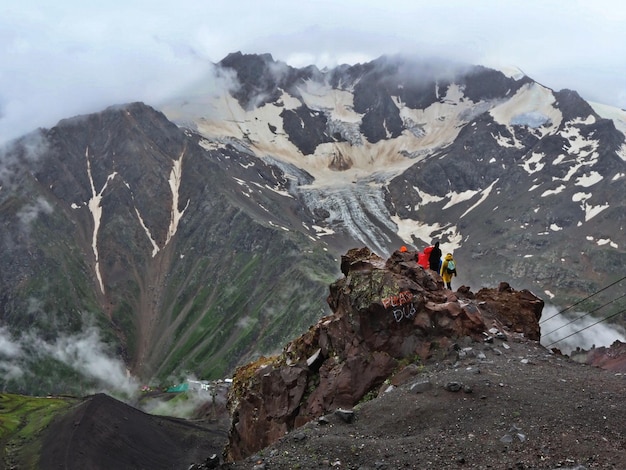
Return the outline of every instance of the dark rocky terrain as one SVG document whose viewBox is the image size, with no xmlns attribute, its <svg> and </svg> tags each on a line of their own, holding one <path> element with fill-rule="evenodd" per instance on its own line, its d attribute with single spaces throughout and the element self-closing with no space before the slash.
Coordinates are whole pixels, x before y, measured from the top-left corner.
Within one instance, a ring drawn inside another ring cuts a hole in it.
<svg viewBox="0 0 626 470">
<path fill-rule="evenodd" d="M 447 357 L 422 365 L 408 366 L 404 373 L 380 387 L 372 397 L 350 409 L 350 414 L 330 412 L 284 435 L 276 442 L 241 461 L 217 464 L 213 454 L 219 458 L 227 439 L 228 420 L 218 423 L 190 424 L 171 419 L 149 417 L 105 396 L 92 397 L 90 406 L 100 408 L 100 413 L 73 415 L 50 427 L 51 437 L 43 448 L 42 468 L 51 469 L 206 469 L 213 468 L 251 470 L 326 468 L 366 469 L 515 469 L 621 469 L 626 467 L 626 407 L 622 399 L 626 391 L 626 376 L 576 362 L 548 351 L 537 343 L 507 332 L 506 339 L 494 338 L 493 342 L 461 342 L 459 351 L 451 350 Z M 193 436 L 181 442 L 177 437 L 181 429 Z"/>
<path fill-rule="evenodd" d="M 498 289 L 483 289 L 475 294 L 463 287 L 455 293 L 441 289 L 439 278 L 416 266 L 411 254 L 394 253 L 385 264 L 367 250 L 351 250 L 341 261 L 345 277 L 332 285 L 329 299 L 334 315 L 322 320 L 305 335 L 286 346 L 282 357 L 262 360 L 238 370 L 231 394 L 233 421 L 226 455 L 236 461 L 227 468 L 282 469 L 332 467 L 356 469 L 439 468 L 622 468 L 626 463 L 626 434 L 622 424 L 626 411 L 621 395 L 626 391 L 626 376 L 576 362 L 538 344 L 542 302 L 529 292 L 518 292 L 503 282 Z M 409 318 L 393 319 L 381 300 L 394 290 L 414 294 L 410 303 L 395 298 L 397 305 L 413 305 L 417 310 Z"/>
<path fill-rule="evenodd" d="M 347 423 L 339 414 L 331 412 L 285 435 L 275 443 L 242 461 L 225 467 L 235 469 L 345 468 L 350 469 L 494 469 L 626 469 L 626 406 L 623 399 L 626 388 L 626 376 L 576 362 L 548 351 L 535 342 L 507 333 L 506 340 L 495 339 L 493 343 L 477 342 L 460 343 L 463 358 L 451 351 L 448 358 L 412 369 L 413 374 L 381 386 L 379 397 L 354 406 L 352 421 Z"/>
<path fill-rule="evenodd" d="M 220 452 L 226 437 L 225 428 L 229 419 L 223 415 L 217 420 L 204 419 L 195 421 L 150 415 L 103 394 L 97 394 L 86 399 L 50 425 L 43 440 L 38 469 L 42 470 L 69 469 L 117 469 L 121 470 L 156 469 L 186 469 L 193 463 Z"/>
<path fill-rule="evenodd" d="M 341 260 L 342 277 L 330 286 L 328 301 L 333 312 L 287 345 L 279 356 L 261 358 L 238 369 L 229 392 L 229 415 L 225 406 L 211 407 L 209 399 L 192 420 L 152 416 L 100 393 L 87 398 L 53 420 L 40 437 L 39 468 L 96 469 L 281 469 L 316 468 L 383 469 L 473 468 L 514 469 L 621 469 L 626 465 L 626 407 L 622 401 L 626 388 L 626 370 L 622 345 L 579 353 L 576 361 L 538 344 L 543 301 L 528 291 L 518 291 L 504 282 L 496 289 L 482 289 L 475 293 L 463 285 L 454 292 L 444 289 L 440 277 L 416 265 L 414 252 L 396 252 L 386 261 L 364 248 L 349 251 Z M 582 355 L 590 361 L 609 363 L 610 371 L 583 363 Z"/>
</svg>

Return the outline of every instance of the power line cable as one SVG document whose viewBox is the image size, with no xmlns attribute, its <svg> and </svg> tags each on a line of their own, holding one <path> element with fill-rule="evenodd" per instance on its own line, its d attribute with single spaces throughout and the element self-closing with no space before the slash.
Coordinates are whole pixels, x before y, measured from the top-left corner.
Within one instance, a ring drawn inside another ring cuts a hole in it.
<svg viewBox="0 0 626 470">
<path fill-rule="evenodd" d="M 614 314 L 604 318 L 579 330 L 564 337 L 549 344 L 545 346 L 547 348 L 552 345 L 558 343 L 587 329 L 598 324 L 618 315 L 623 313 L 626 312 L 626 308 Z"/>
<path fill-rule="evenodd" d="M 593 310 L 573 319 L 567 323 L 566 323 L 547 333 L 544 333 L 546 336 L 551 334 L 566 326 L 570 325 L 570 324 L 587 316 L 595 312 L 616 301 L 624 297 L 626 297 L 626 293 L 618 297 Z"/>
<path fill-rule="evenodd" d="M 596 295 L 605 290 L 626 279 L 626 275 L 616 281 L 584 298 L 578 301 L 566 308 L 547 318 L 540 321 L 539 324 L 543 323 L 566 311 Z"/>
</svg>

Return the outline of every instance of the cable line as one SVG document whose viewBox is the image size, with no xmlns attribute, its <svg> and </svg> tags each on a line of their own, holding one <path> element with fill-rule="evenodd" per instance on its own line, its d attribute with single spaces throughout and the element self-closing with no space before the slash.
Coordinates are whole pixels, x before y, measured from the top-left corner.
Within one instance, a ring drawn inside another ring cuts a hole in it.
<svg viewBox="0 0 626 470">
<path fill-rule="evenodd" d="M 604 318 L 579 330 L 564 337 L 545 346 L 547 348 L 552 345 L 558 343 L 587 329 L 620 314 L 626 312 L 626 308 L 614 314 Z"/>
<path fill-rule="evenodd" d="M 573 319 L 567 323 L 564 324 L 549 332 L 544 334 L 546 336 L 551 334 L 566 326 L 591 314 L 612 303 L 624 297 L 626 297 L 626 293 L 618 297 L 591 311 Z"/>
<path fill-rule="evenodd" d="M 547 318 L 540 321 L 539 324 L 543 323 L 548 320 L 566 311 L 583 302 L 605 290 L 622 281 L 626 279 L 626 275 L 620 279 L 599 290 L 584 298 L 578 301 L 566 308 Z"/>
</svg>

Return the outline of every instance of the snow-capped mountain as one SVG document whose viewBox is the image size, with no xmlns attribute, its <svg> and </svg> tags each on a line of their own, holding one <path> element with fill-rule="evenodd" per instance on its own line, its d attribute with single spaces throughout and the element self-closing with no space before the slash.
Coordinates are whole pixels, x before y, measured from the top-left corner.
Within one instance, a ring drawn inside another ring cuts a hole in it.
<svg viewBox="0 0 626 470">
<path fill-rule="evenodd" d="M 317 217 L 306 227 L 311 237 L 328 239 L 339 233 L 386 256 L 402 242 L 420 249 L 438 238 L 446 251 L 454 252 L 462 267 L 461 281 L 475 287 L 511 278 L 548 297 L 563 301 L 585 295 L 623 273 L 620 267 L 624 259 L 623 215 L 626 147 L 624 143 L 625 111 L 595 104 L 591 106 L 572 90 L 551 91 L 518 71 L 501 72 L 485 68 L 422 63 L 399 57 L 384 57 L 367 64 L 341 67 L 323 72 L 314 68 L 294 69 L 267 56 L 250 56 L 234 53 L 220 62 L 219 74 L 229 85 L 165 107 L 164 112 L 175 122 L 191 127 L 218 148 L 236 141 L 259 160 L 281 168 L 290 182 L 287 189 Z"/>
<path fill-rule="evenodd" d="M 506 73 L 482 67 L 419 62 L 400 57 L 383 57 L 373 62 L 321 71 L 314 67 L 295 69 L 264 55 L 231 54 L 216 65 L 215 76 L 157 110 L 140 103 L 112 107 L 96 114 L 68 119 L 14 141 L 3 150 L 0 177 L 0 237 L 4 255 L 0 260 L 0 338 L 12 342 L 11 355 L 0 363 L 11 386 L 34 387 L 31 361 L 66 337 L 75 338 L 88 328 L 96 328 L 133 374 L 145 381 L 189 373 L 213 379 L 229 373 L 240 361 L 278 349 L 329 311 L 325 301 L 328 286 L 339 274 L 339 257 L 348 249 L 365 245 L 384 257 L 404 244 L 420 250 L 437 238 L 445 252 L 454 252 L 459 274 L 452 287 L 464 284 L 475 290 L 505 281 L 559 304 L 588 295 L 623 275 L 626 162 L 624 112 L 587 103 L 572 90 L 552 91 L 518 72 Z M 50 391 L 73 373 L 60 367 L 40 391 Z M 60 354 L 45 359 L 59 363 Z"/>
</svg>

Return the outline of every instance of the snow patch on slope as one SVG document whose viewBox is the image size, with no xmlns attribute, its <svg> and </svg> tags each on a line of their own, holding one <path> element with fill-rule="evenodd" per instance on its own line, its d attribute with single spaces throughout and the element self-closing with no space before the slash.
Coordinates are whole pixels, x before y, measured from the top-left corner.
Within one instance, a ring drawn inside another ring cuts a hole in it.
<svg viewBox="0 0 626 470">
<path fill-rule="evenodd" d="M 327 115 L 330 119 L 347 123 L 360 123 L 363 115 L 354 111 L 353 94 L 349 91 L 334 89 L 330 85 L 317 82 L 308 79 L 298 90 L 304 103 L 311 109 L 328 113 Z"/>
<path fill-rule="evenodd" d="M 482 193 L 481 196 L 478 201 L 465 211 L 460 217 L 461 218 L 468 214 L 470 212 L 477 207 L 485 200 L 487 199 L 496 183 L 500 180 L 496 178 L 496 180 L 483 190 L 479 193 Z"/>
<path fill-rule="evenodd" d="M 444 210 L 454 206 L 455 205 L 469 200 L 480 192 L 476 190 L 467 190 L 460 193 L 454 192 L 450 192 L 446 195 L 450 200 L 445 204 L 443 208 Z"/>
<path fill-rule="evenodd" d="M 441 102 L 437 102 L 424 109 L 412 109 L 405 105 L 398 96 L 392 96 L 393 101 L 398 108 L 401 118 L 411 134 L 415 137 L 414 148 L 423 156 L 431 153 L 438 148 L 444 147 L 454 141 L 458 135 L 462 127 L 475 104 L 465 99 L 461 89 L 458 85 L 453 84 L 449 86 Z"/>
<path fill-rule="evenodd" d="M 164 247 L 168 244 L 176 233 L 180 221 L 189 204 L 190 200 L 188 199 L 184 209 L 180 210 L 179 207 L 179 194 L 182 177 L 182 164 L 185 151 L 183 150 L 178 159 L 173 161 L 173 164 L 169 179 L 169 184 L 172 195 L 172 206 L 170 212 L 170 222 L 167 235 Z"/>
<path fill-rule="evenodd" d="M 580 202 L 581 209 L 585 212 L 585 222 L 587 222 L 604 210 L 609 208 L 609 204 L 595 205 L 588 204 L 587 201 L 592 197 L 591 193 L 578 192 L 572 196 L 572 202 Z"/>
<path fill-rule="evenodd" d="M 562 121 L 562 113 L 553 106 L 556 101 L 551 90 L 535 83 L 530 83 L 521 87 L 512 98 L 491 109 L 490 113 L 495 122 L 507 127 L 512 135 L 516 135 L 512 126 L 523 125 L 534 129 L 536 135 L 540 138 L 555 131 L 560 125 Z M 516 141 L 507 145 L 523 148 L 522 144 Z"/>
<path fill-rule="evenodd" d="M 600 143 L 594 139 L 587 138 L 581 134 L 579 124 L 591 124 L 596 120 L 591 116 L 584 120 L 574 120 L 566 123 L 560 133 L 567 141 L 563 148 L 564 153 L 556 157 L 552 163 L 554 165 L 569 165 L 568 170 L 563 178 L 554 177 L 553 180 L 558 181 L 569 182 L 576 174 L 580 174 L 576 179 L 575 184 L 579 186 L 588 187 L 593 185 L 601 181 L 603 177 L 596 171 L 587 171 L 581 174 L 581 169 L 585 167 L 591 167 L 596 164 L 599 158 L 598 148 Z"/>
<path fill-rule="evenodd" d="M 413 244 L 416 238 L 422 241 L 429 246 L 434 238 L 447 238 L 446 245 L 446 249 L 451 252 L 461 247 L 462 237 L 455 225 L 450 224 L 446 225 L 442 225 L 438 223 L 428 224 L 418 221 L 410 219 L 403 219 L 397 216 L 391 216 L 392 220 L 398 226 L 397 233 L 406 244 Z"/>
<path fill-rule="evenodd" d="M 605 119 L 609 119 L 613 120 L 615 127 L 621 132 L 626 135 L 626 110 L 594 102 L 588 102 L 588 103 L 596 113 L 600 116 Z"/>
<path fill-rule="evenodd" d="M 545 155 L 542 153 L 535 153 L 533 152 L 530 158 L 526 159 L 520 166 L 529 174 L 533 174 L 534 173 L 539 172 L 543 169 L 545 165 L 542 161 Z"/>
<path fill-rule="evenodd" d="M 434 202 L 438 202 L 444 199 L 443 197 L 432 195 L 426 192 L 421 190 L 417 187 L 413 185 L 413 190 L 415 190 L 419 196 L 422 201 L 415 205 L 414 210 L 415 211 L 419 210 L 419 208 L 426 205 Z"/>
<path fill-rule="evenodd" d="M 91 165 L 89 155 L 89 148 L 87 147 L 85 151 L 85 156 L 87 164 L 87 173 L 92 193 L 87 205 L 92 215 L 94 226 L 92 234 L 92 248 L 95 260 L 95 271 L 101 292 L 104 293 L 104 286 L 100 268 L 99 251 L 97 241 L 102 215 L 102 210 L 101 203 L 103 194 L 107 187 L 110 180 L 112 180 L 118 173 L 114 172 L 108 176 L 100 191 L 96 191 L 95 185 L 91 169 Z"/>
</svg>

